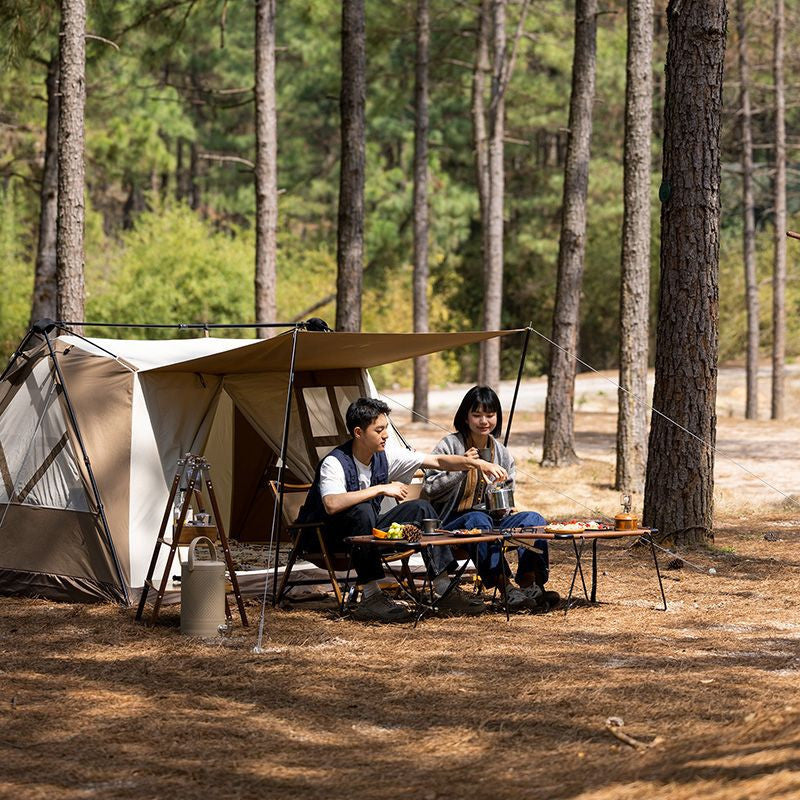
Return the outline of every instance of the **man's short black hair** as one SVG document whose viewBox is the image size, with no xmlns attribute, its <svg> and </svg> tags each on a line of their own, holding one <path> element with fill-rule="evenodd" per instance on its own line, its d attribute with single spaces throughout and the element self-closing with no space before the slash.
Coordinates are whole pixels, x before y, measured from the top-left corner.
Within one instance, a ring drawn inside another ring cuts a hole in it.
<svg viewBox="0 0 800 800">
<path fill-rule="evenodd" d="M 375 398 L 361 397 L 350 404 L 346 413 L 346 426 L 350 435 L 353 436 L 355 428 L 358 427 L 365 429 L 377 419 L 382 414 L 388 415 L 391 412 L 389 406 L 384 402 Z"/>
</svg>

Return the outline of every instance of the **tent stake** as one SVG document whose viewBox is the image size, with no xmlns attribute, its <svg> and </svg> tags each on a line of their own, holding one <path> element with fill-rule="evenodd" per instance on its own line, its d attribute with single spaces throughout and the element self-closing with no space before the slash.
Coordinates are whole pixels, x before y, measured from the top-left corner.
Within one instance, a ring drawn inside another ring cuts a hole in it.
<svg viewBox="0 0 800 800">
<path fill-rule="evenodd" d="M 124 598 L 125 605 L 130 605 L 129 595 L 105 514 L 104 508 L 89 457 L 80 430 L 77 419 L 64 378 L 57 360 L 47 329 L 43 333 L 60 385 L 63 390 L 67 410 L 77 438 L 89 477 L 104 532 L 117 574 Z"/>
<path fill-rule="evenodd" d="M 525 361 L 531 330 L 531 322 L 526 329 L 526 331 L 514 392 L 512 403 L 508 419 L 504 439 L 504 446 L 508 445 L 509 438 L 518 394 L 521 381 L 523 374 Z"/>
</svg>

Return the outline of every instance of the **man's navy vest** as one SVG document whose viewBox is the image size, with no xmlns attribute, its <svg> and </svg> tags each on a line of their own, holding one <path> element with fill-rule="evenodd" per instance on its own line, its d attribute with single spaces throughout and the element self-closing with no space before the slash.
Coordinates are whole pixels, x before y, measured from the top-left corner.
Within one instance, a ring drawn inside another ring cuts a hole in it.
<svg viewBox="0 0 800 800">
<path fill-rule="evenodd" d="M 320 521 L 328 519 L 330 515 L 326 513 L 322 500 L 320 489 L 320 474 L 323 458 L 316 469 L 314 480 L 305 502 L 298 516 L 298 522 Z M 340 462 L 344 470 L 346 491 L 351 492 L 360 490 L 359 476 L 352 452 L 353 441 L 351 440 L 333 449 L 326 457 L 333 456 Z M 371 477 L 370 486 L 389 483 L 388 459 L 384 451 L 380 451 L 373 455 L 371 462 Z M 383 496 L 378 496 L 371 501 L 376 514 L 379 514 Z"/>
</svg>

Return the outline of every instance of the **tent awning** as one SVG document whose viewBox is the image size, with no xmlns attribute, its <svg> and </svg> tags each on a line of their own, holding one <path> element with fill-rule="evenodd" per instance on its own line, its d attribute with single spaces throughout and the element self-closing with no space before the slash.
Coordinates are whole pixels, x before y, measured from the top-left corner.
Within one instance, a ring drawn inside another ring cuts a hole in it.
<svg viewBox="0 0 800 800">
<path fill-rule="evenodd" d="M 306 371 L 357 368 L 365 369 L 520 332 L 524 329 L 501 331 L 481 331 L 450 333 L 326 333 L 302 331 L 298 333 L 295 370 Z M 285 333 L 270 339 L 261 340 L 233 349 L 148 369 L 147 372 L 196 372 L 217 375 L 288 371 L 291 359 L 292 333 Z"/>
</svg>

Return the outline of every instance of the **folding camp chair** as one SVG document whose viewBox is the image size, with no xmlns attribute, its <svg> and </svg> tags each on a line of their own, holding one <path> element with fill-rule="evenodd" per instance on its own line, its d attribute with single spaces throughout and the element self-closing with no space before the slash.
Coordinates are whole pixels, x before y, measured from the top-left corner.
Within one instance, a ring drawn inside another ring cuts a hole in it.
<svg viewBox="0 0 800 800">
<path fill-rule="evenodd" d="M 316 566 L 325 568 L 340 608 L 344 607 L 342 584 L 336 576 L 336 571 L 349 572 L 351 565 L 350 551 L 331 551 L 326 542 L 323 523 L 314 521 L 299 523 L 296 519 L 310 489 L 310 484 L 283 484 L 282 524 L 290 539 L 291 545 L 286 565 L 278 587 L 275 602 L 279 603 L 290 587 L 298 585 L 311 585 L 319 582 L 315 579 L 291 579 L 291 574 L 299 555 Z M 415 550 L 406 550 L 389 555 L 385 560 L 401 562 L 400 574 L 407 584 L 409 591 L 417 592 L 407 560 Z M 278 481 L 270 480 L 269 485 L 276 503 L 278 502 Z"/>
</svg>

